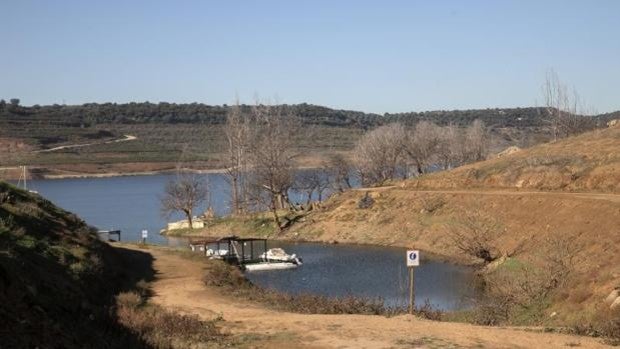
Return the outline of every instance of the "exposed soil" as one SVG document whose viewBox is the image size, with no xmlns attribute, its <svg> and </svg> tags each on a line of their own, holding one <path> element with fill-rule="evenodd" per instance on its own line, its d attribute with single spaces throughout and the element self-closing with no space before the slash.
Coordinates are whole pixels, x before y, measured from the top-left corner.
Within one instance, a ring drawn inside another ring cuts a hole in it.
<svg viewBox="0 0 620 349">
<path fill-rule="evenodd" d="M 567 347 L 602 348 L 606 347 L 596 339 L 562 334 L 544 333 L 535 328 L 493 328 L 457 323 L 435 322 L 406 315 L 389 318 L 381 316 L 361 315 L 306 315 L 276 311 L 223 294 L 216 288 L 206 286 L 202 279 L 208 264 L 199 260 L 190 260 L 164 250 L 151 248 L 143 251 L 152 254 L 154 261 L 155 279 L 152 283 L 153 296 L 150 301 L 170 309 L 189 314 L 195 314 L 206 320 L 223 317 L 223 330 L 243 339 L 249 348 L 328 348 L 563 348 Z"/>
</svg>

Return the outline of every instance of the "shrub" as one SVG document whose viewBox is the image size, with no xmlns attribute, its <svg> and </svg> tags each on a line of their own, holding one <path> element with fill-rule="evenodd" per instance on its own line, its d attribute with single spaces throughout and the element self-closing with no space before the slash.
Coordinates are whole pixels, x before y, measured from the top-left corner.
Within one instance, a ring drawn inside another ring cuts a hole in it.
<svg viewBox="0 0 620 349">
<path fill-rule="evenodd" d="M 370 208 L 374 205 L 375 201 L 372 197 L 371 197 L 369 192 L 366 192 L 364 196 L 358 201 L 358 208 L 361 209 L 366 209 Z"/>
<path fill-rule="evenodd" d="M 431 197 L 423 198 L 422 201 L 422 207 L 424 211 L 424 212 L 431 213 L 435 212 L 446 204 L 446 202 L 443 197 L 437 196 L 433 196 Z"/>
</svg>

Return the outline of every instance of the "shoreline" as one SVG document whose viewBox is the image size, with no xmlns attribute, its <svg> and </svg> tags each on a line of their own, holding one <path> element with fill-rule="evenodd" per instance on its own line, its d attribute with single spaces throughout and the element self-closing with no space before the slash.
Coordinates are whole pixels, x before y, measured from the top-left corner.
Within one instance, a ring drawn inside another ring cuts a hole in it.
<svg viewBox="0 0 620 349">
<path fill-rule="evenodd" d="M 28 180 L 55 180 L 59 179 L 104 178 L 131 176 L 148 176 L 173 173 L 177 171 L 176 168 L 171 168 L 165 165 L 168 163 L 161 163 L 162 169 L 150 170 L 122 171 L 114 171 L 113 168 L 109 171 L 104 170 L 97 172 L 87 172 L 73 171 L 65 169 L 35 165 L 28 166 L 29 170 L 37 174 L 30 173 Z M 18 180 L 20 177 L 20 170 L 19 166 L 8 166 L 6 167 L 0 167 L 0 180 L 7 180 L 5 181 Z M 180 170 L 185 173 L 208 174 L 222 174 L 226 172 L 226 168 L 221 167 L 215 168 L 193 168 L 185 167 Z M 295 169 L 304 170 L 317 168 L 316 166 L 299 166 Z M 118 165 L 125 165 L 124 162 Z"/>
<path fill-rule="evenodd" d="M 408 247 L 406 243 L 400 244 L 387 244 L 367 243 L 356 241 L 344 241 L 316 239 L 293 238 L 287 235 L 279 236 L 276 234 L 273 236 L 264 237 L 268 240 L 277 241 L 287 243 L 307 243 L 329 245 L 337 245 L 363 247 L 377 247 L 390 248 L 409 249 L 413 248 L 410 244 Z M 471 261 L 465 261 L 464 258 L 454 255 L 442 253 L 435 250 L 419 249 L 422 253 L 423 259 L 429 258 L 433 261 L 439 261 L 461 266 L 474 267 L 478 264 Z M 164 230 L 163 230 L 158 233 L 164 237 L 177 238 L 190 240 L 191 239 L 217 239 L 225 236 L 223 235 L 186 234 L 173 235 L 175 234 L 166 234 Z"/>
</svg>

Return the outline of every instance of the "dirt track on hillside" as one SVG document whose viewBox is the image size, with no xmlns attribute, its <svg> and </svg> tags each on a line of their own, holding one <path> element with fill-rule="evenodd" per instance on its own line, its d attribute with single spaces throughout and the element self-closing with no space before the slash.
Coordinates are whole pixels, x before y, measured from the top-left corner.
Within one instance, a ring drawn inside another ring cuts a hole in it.
<svg viewBox="0 0 620 349">
<path fill-rule="evenodd" d="M 513 195 L 517 196 L 530 195 L 539 195 L 564 197 L 568 197 L 584 199 L 589 199 L 604 200 L 614 202 L 620 202 L 620 194 L 587 192 L 571 192 L 549 191 L 538 191 L 516 190 L 455 190 L 447 189 L 427 190 L 405 189 L 401 188 L 398 186 L 387 186 L 383 187 L 363 188 L 355 188 L 354 191 L 371 191 L 398 190 L 403 190 L 409 192 L 423 193 L 458 194 L 493 195 Z"/>
<path fill-rule="evenodd" d="M 592 338 L 527 331 L 523 329 L 482 327 L 465 324 L 436 322 L 416 318 L 407 315 L 390 318 L 379 316 L 353 315 L 306 315 L 270 310 L 256 304 L 222 295 L 218 289 L 206 286 L 202 281 L 205 266 L 200 261 L 190 260 L 159 249 L 143 250 L 153 255 L 156 278 L 152 285 L 153 296 L 150 301 L 186 314 L 195 314 L 204 319 L 212 319 L 222 315 L 224 321 L 222 325 L 224 331 L 245 338 L 250 347 L 263 348 L 534 348 L 562 348 L 573 346 L 584 348 L 606 348 L 597 340 Z"/>
</svg>

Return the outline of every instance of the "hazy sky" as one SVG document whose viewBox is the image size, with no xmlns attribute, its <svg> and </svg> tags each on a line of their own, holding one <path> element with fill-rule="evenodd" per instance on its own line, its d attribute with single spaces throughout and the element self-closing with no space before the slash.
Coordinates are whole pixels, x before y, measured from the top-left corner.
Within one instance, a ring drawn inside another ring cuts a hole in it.
<svg viewBox="0 0 620 349">
<path fill-rule="evenodd" d="M 387 112 L 541 105 L 540 90 L 546 71 L 552 67 L 566 83 L 575 87 L 586 100 L 600 112 L 620 109 L 620 1 L 550 1 L 336 1 L 268 1 L 124 1 L 56 1 L 0 0 L 0 68 L 0 98 L 20 97 L 23 104 L 148 101 L 229 103 L 238 95 L 242 102 L 251 102 L 256 95 L 289 103 L 305 102 L 333 107 L 381 113 Z"/>
</svg>

